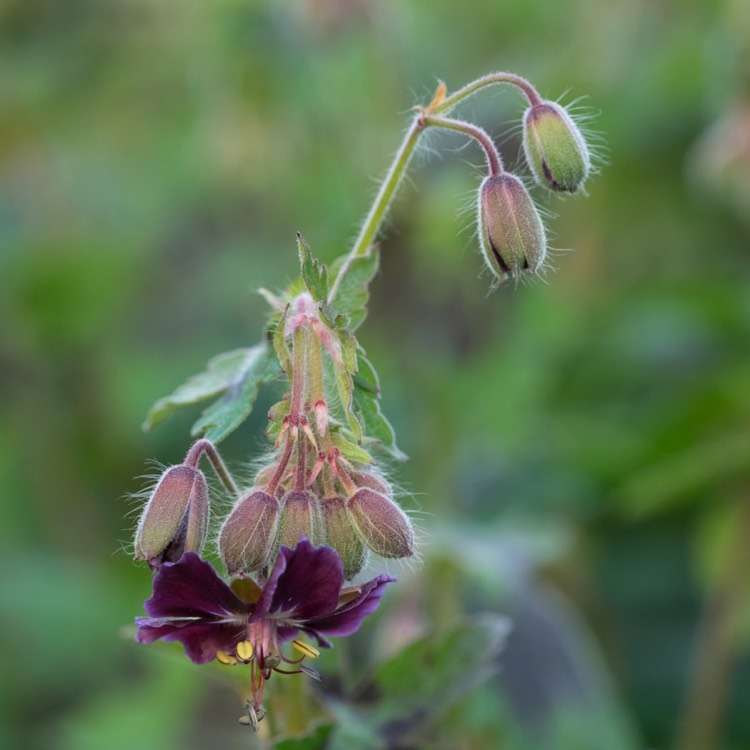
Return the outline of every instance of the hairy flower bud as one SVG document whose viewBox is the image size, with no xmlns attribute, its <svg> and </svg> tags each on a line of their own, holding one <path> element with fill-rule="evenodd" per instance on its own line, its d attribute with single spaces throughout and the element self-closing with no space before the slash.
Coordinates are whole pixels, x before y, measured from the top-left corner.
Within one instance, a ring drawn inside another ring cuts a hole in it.
<svg viewBox="0 0 750 750">
<path fill-rule="evenodd" d="M 243 571 L 250 572 L 257 570 L 267 563 L 270 557 L 279 524 L 280 511 L 278 500 L 262 490 L 253 489 L 237 502 L 220 530 L 218 543 L 219 553 L 230 575 Z"/>
<path fill-rule="evenodd" d="M 352 479 L 357 487 L 366 487 L 390 497 L 394 494 L 390 485 L 380 474 L 367 470 L 352 474 Z"/>
<path fill-rule="evenodd" d="M 306 537 L 313 545 L 317 546 L 323 541 L 324 535 L 323 521 L 321 515 L 318 498 L 310 491 L 291 490 L 285 494 L 281 502 L 282 508 L 278 539 L 280 544 L 292 548 L 296 546 L 302 536 Z"/>
<path fill-rule="evenodd" d="M 479 234 L 483 253 L 489 267 L 498 280 L 505 280 L 509 275 L 518 280 L 523 269 L 534 273 L 542 266 L 546 253 L 546 236 L 541 218 L 529 194 L 520 179 L 509 173 L 488 176 L 481 185 L 479 195 Z"/>
<path fill-rule="evenodd" d="M 529 108 L 524 115 L 523 124 L 523 147 L 527 162 L 538 184 L 556 191 L 574 192 L 580 188 L 587 178 L 590 171 L 590 157 L 586 143 L 578 127 L 562 106 L 550 101 L 544 101 Z"/>
<path fill-rule="evenodd" d="M 340 497 L 330 497 L 323 501 L 322 507 L 326 533 L 326 545 L 331 547 L 339 554 L 344 566 L 344 576 L 348 581 L 360 572 L 366 561 L 367 551 L 352 524 L 348 516 L 344 499 Z"/>
<path fill-rule="evenodd" d="M 137 528 L 134 545 L 136 560 L 147 560 L 151 568 L 157 568 L 164 562 L 176 562 L 185 551 L 200 552 L 205 542 L 208 522 L 208 491 L 205 477 L 201 471 L 184 465 L 168 468 L 162 475 L 145 507 Z"/>
<path fill-rule="evenodd" d="M 392 500 L 384 494 L 368 488 L 359 488 L 348 501 L 346 507 L 350 521 L 367 547 L 381 556 L 389 558 L 399 558 L 408 557 L 413 554 L 414 535 L 411 523 L 401 508 Z"/>
</svg>

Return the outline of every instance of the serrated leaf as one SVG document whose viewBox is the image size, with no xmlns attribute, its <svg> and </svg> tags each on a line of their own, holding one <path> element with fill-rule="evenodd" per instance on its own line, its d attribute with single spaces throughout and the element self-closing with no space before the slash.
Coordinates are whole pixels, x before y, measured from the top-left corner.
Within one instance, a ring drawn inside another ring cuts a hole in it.
<svg viewBox="0 0 750 750">
<path fill-rule="evenodd" d="M 334 379 L 342 408 L 348 424 L 355 436 L 357 442 L 361 441 L 363 437 L 363 426 L 353 409 L 354 404 L 353 399 L 354 386 L 351 375 L 344 367 L 336 366 L 333 368 L 334 374 Z"/>
<path fill-rule="evenodd" d="M 351 462 L 369 464 L 373 464 L 373 458 L 366 450 L 344 434 L 338 431 L 331 433 L 332 442 L 336 448 L 338 448 L 344 458 Z"/>
<path fill-rule="evenodd" d="M 377 373 L 361 347 L 358 351 L 358 370 L 353 379 L 354 388 L 352 409 L 360 421 L 365 436 L 379 443 L 385 451 L 398 461 L 405 461 L 408 457 L 397 447 L 395 432 L 392 426 L 380 408 L 380 387 Z"/>
<path fill-rule="evenodd" d="M 311 253 L 308 245 L 300 233 L 296 233 L 299 254 L 301 274 L 307 288 L 314 301 L 318 303 L 326 303 L 328 295 L 328 271 L 326 266 L 318 261 Z"/>
<path fill-rule="evenodd" d="M 357 372 L 358 366 L 358 359 L 357 352 L 358 346 L 357 341 L 354 335 L 345 330 L 336 330 L 338 336 L 341 348 L 342 358 L 344 365 L 349 373 L 353 374 Z"/>
<path fill-rule="evenodd" d="M 171 394 L 157 401 L 150 410 L 143 425 L 144 430 L 150 429 L 179 409 L 197 404 L 220 395 L 238 378 L 243 371 L 251 354 L 255 349 L 237 349 L 217 355 L 209 361 L 205 371 L 191 377 Z"/>
<path fill-rule="evenodd" d="M 394 429 L 380 408 L 379 395 L 365 390 L 355 385 L 353 396 L 352 410 L 362 425 L 362 429 L 365 436 L 380 444 L 383 449 L 395 459 L 401 461 L 406 461 L 409 457 L 398 448 Z"/>
<path fill-rule="evenodd" d="M 380 393 L 380 387 L 379 378 L 372 364 L 367 357 L 364 349 L 360 345 L 357 352 L 357 370 L 354 379 L 355 383 L 365 390 L 375 393 Z"/>
<path fill-rule="evenodd" d="M 218 443 L 234 431 L 250 414 L 260 387 L 278 374 L 279 364 L 272 349 L 264 343 L 249 349 L 243 366 L 224 390 L 222 396 L 204 411 L 202 415 L 195 423 L 191 431 L 192 437 L 202 435 L 213 442 Z"/>
<path fill-rule="evenodd" d="M 367 304 L 369 300 L 369 285 L 379 269 L 379 253 L 376 247 L 370 246 L 365 254 L 352 259 L 345 268 L 346 255 L 336 260 L 331 269 L 331 277 L 337 280 L 335 287 L 335 295 L 328 301 L 334 316 L 343 315 L 349 317 L 349 330 L 354 331 L 362 324 L 367 314 Z M 337 278 L 344 267 L 343 276 Z"/>
</svg>

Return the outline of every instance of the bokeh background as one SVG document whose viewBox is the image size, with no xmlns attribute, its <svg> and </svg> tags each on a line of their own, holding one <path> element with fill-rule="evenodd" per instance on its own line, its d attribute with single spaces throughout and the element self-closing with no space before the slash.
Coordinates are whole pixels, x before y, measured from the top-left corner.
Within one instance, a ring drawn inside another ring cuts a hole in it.
<svg viewBox="0 0 750 750">
<path fill-rule="evenodd" d="M 296 275 L 294 233 L 299 228 L 324 262 L 346 250 L 416 102 L 427 103 L 439 78 L 452 89 L 489 70 L 508 69 L 529 77 L 544 95 L 587 107 L 607 145 L 607 162 L 584 196 L 563 200 L 540 194 L 558 251 L 548 281 L 492 292 L 473 238 L 472 209 L 482 156 L 453 135 L 434 137 L 415 162 L 392 215 L 362 341 L 381 372 L 384 406 L 411 461 L 391 471 L 423 531 L 422 568 L 389 568 L 401 577 L 375 622 L 325 660 L 323 694 L 335 699 L 413 638 L 429 644 L 420 675 L 434 711 L 377 746 L 352 738 L 339 747 L 462 748 L 654 748 L 739 750 L 750 746 L 750 292 L 750 6 L 744 0 L 480 1 L 402 0 L 6 0 L 0 4 L 0 469 L 2 488 L 0 528 L 0 746 L 29 749 L 255 747 L 256 740 L 236 724 L 239 697 L 225 671 L 188 664 L 177 646 L 136 647 L 129 628 L 150 588 L 149 575 L 124 553 L 134 522 L 129 495 L 145 487 L 141 475 L 184 456 L 197 409 L 144 434 L 140 426 L 149 407 L 219 352 L 257 341 L 266 311 L 255 287 L 281 288 Z M 480 612 L 504 613 L 515 622 L 500 664 L 475 665 L 469 649 L 464 670 L 442 669 L 444 633 Z M 498 137 L 508 164 L 520 167 L 518 129 L 523 103 L 511 89 L 494 88 L 461 110 Z M 264 450 L 263 416 L 275 393 L 270 388 L 249 422 L 223 444 L 227 458 L 239 467 Z"/>
</svg>

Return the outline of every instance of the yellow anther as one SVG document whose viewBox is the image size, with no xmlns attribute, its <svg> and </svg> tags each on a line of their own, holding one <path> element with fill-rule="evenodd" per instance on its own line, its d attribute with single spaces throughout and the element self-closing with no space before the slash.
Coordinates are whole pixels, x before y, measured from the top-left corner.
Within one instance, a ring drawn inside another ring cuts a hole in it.
<svg viewBox="0 0 750 750">
<path fill-rule="evenodd" d="M 306 642 L 298 639 L 292 640 L 292 646 L 298 651 L 304 655 L 313 658 L 318 658 L 320 654 L 319 650 Z"/>
<path fill-rule="evenodd" d="M 237 659 L 233 656 L 223 651 L 217 651 L 216 656 L 216 660 L 225 665 L 233 666 L 237 664 Z"/>
<path fill-rule="evenodd" d="M 250 642 L 246 640 L 239 643 L 236 648 L 235 652 L 238 659 L 245 662 L 249 662 L 253 658 L 254 650 L 253 646 Z"/>
</svg>

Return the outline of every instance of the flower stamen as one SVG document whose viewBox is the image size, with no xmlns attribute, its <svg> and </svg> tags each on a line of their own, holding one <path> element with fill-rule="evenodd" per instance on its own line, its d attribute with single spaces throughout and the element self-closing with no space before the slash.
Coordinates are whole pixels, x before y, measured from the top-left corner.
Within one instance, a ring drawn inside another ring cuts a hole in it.
<svg viewBox="0 0 750 750">
<path fill-rule="evenodd" d="M 222 664 L 228 666 L 232 666 L 237 665 L 238 661 L 235 657 L 228 653 L 223 651 L 216 651 L 216 660 Z"/>
<path fill-rule="evenodd" d="M 254 655 L 254 649 L 252 643 L 246 640 L 239 643 L 236 647 L 235 652 L 237 659 L 245 663 L 249 663 L 252 659 Z"/>
<path fill-rule="evenodd" d="M 300 639 L 293 640 L 291 645 L 299 652 L 308 657 L 313 658 L 318 658 L 320 655 L 320 651 L 310 644 Z"/>
</svg>

